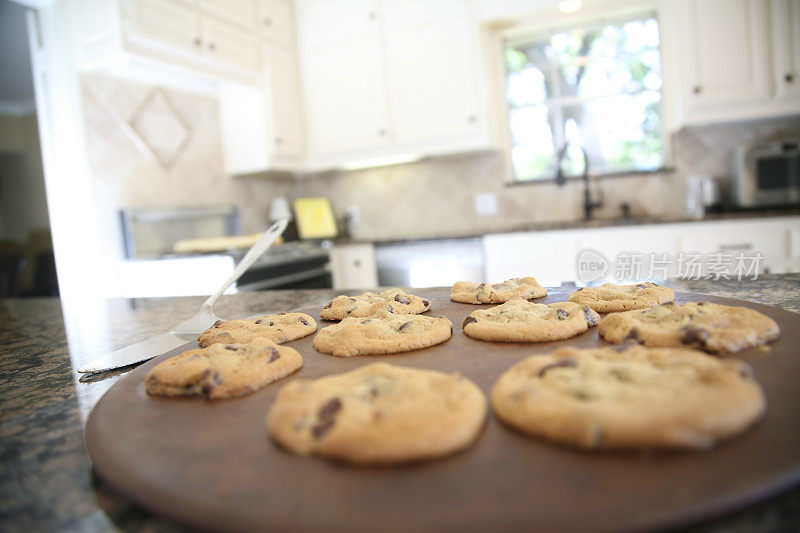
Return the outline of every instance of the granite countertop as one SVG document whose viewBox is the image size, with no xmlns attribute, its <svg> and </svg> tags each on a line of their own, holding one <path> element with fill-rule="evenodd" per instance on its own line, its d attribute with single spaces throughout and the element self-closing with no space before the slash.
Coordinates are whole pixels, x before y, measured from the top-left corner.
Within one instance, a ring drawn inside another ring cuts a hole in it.
<svg viewBox="0 0 800 533">
<path fill-rule="evenodd" d="M 77 301 L 42 298 L 0 300 L 0 385 L 0 442 L 2 446 L 2 468 L 0 478 L 0 518 L 4 530 L 146 531 L 178 531 L 182 529 L 128 503 L 93 474 L 90 461 L 84 447 L 83 430 L 88 413 L 103 393 L 128 370 L 114 372 L 102 379 L 81 379 L 74 369 L 97 356 L 164 332 L 175 323 L 194 314 L 204 297 L 94 300 L 83 298 Z M 762 276 L 756 281 L 676 281 L 668 283 L 675 289 L 745 299 L 800 312 L 800 274 Z M 760 504 L 691 528 L 698 531 L 781 531 L 800 523 L 800 486 Z M 336 294 L 332 289 L 252 292 L 223 296 L 214 310 L 222 317 L 239 317 L 322 305 Z"/>
<path fill-rule="evenodd" d="M 768 209 L 751 209 L 731 211 L 709 212 L 701 219 L 682 217 L 642 217 L 620 218 L 599 218 L 588 221 L 582 220 L 542 221 L 519 224 L 480 233 L 470 232 L 427 235 L 418 237 L 373 239 L 343 238 L 333 239 L 332 243 L 341 245 L 352 244 L 365 244 L 370 243 L 383 245 L 390 244 L 398 244 L 421 241 L 473 238 L 479 237 L 488 233 L 495 234 L 540 231 L 545 231 L 647 225 L 687 223 L 745 219 L 787 217 L 800 216 L 800 208 L 793 207 Z"/>
</svg>

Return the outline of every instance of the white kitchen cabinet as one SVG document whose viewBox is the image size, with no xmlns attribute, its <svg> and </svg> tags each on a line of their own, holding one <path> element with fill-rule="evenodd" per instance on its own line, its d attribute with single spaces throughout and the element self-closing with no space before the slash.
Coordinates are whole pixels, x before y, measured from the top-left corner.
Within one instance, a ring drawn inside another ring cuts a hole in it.
<svg viewBox="0 0 800 533">
<path fill-rule="evenodd" d="M 161 0 L 75 0 L 69 4 L 72 11 L 71 22 L 76 41 L 75 49 L 79 70 L 92 70 L 103 67 L 113 67 L 117 72 L 127 69 L 141 77 L 149 72 L 156 81 L 180 75 L 188 81 L 187 72 L 205 79 L 230 79 L 248 83 L 255 83 L 258 71 L 258 43 L 254 0 L 207 0 L 195 1 Z M 146 73 L 143 68 L 151 67 Z"/>
<path fill-rule="evenodd" d="M 292 4 L 290 0 L 258 0 L 258 24 L 260 33 L 262 37 L 274 43 L 293 48 L 295 44 L 295 22 Z"/>
<path fill-rule="evenodd" d="M 304 141 L 303 137 L 299 74 L 296 57 L 293 50 L 265 43 L 262 46 L 262 70 L 266 79 L 268 117 L 267 122 L 271 128 L 268 145 L 271 144 L 274 155 L 300 158 L 303 154 Z"/>
<path fill-rule="evenodd" d="M 331 255 L 332 274 L 334 289 L 340 290 L 349 289 L 368 289 L 376 287 L 378 284 L 374 245 L 370 243 L 360 244 L 334 245 Z"/>
<path fill-rule="evenodd" d="M 377 0 L 298 0 L 296 5 L 299 23 L 300 38 L 305 48 L 316 52 L 323 51 L 327 48 L 359 41 L 377 43 L 380 37 L 380 30 Z"/>
<path fill-rule="evenodd" d="M 662 30 L 671 34 L 680 32 L 675 63 L 680 80 L 677 98 L 681 101 L 679 124 L 686 125 L 780 116 L 800 112 L 800 101 L 786 97 L 796 92 L 793 72 L 796 67 L 798 51 L 796 12 L 798 8 L 796 0 L 727 0 L 681 0 L 665 4 L 667 9 L 677 10 L 674 18 L 666 17 L 669 22 Z M 787 72 L 793 81 L 785 82 Z M 664 50 L 666 56 L 676 50 Z"/>
<path fill-rule="evenodd" d="M 420 142 L 445 142 L 449 139 L 475 137 L 480 141 L 482 115 L 479 110 L 476 96 L 478 84 L 474 68 L 476 54 L 472 44 L 469 20 L 464 16 L 452 19 L 437 20 L 419 25 L 410 25 L 387 29 L 386 38 L 389 81 L 395 140 L 398 144 Z"/>
<path fill-rule="evenodd" d="M 323 161 L 336 161 L 336 154 L 345 159 L 375 149 L 389 146 L 389 132 L 383 64 L 380 43 L 377 39 L 364 39 L 313 52 L 302 57 L 306 79 L 305 87 L 307 127 L 309 142 L 309 149 L 313 156 Z"/>
<path fill-rule="evenodd" d="M 776 96 L 780 99 L 795 99 L 800 98 L 800 3 L 796 0 L 772 0 L 771 4 L 772 24 L 772 39 L 774 54 L 774 81 L 776 89 Z"/>
<path fill-rule="evenodd" d="M 253 0 L 200 0 L 200 7 L 203 11 L 229 23 L 235 24 L 251 31 L 255 27 L 256 19 L 256 7 Z"/>
<path fill-rule="evenodd" d="M 485 235 L 483 241 L 487 282 L 497 282 L 513 277 L 534 276 L 544 285 L 557 285 L 564 281 L 577 280 L 577 258 L 580 251 L 589 248 L 598 252 L 607 259 L 610 268 L 615 268 L 615 260 L 620 253 L 643 254 L 654 254 L 661 259 L 665 253 L 670 262 L 669 276 L 676 275 L 678 254 L 721 254 L 734 258 L 739 254 L 762 254 L 759 266 L 760 272 L 782 273 L 787 272 L 800 272 L 800 216 L 764 219 L 748 219 L 576 229 Z M 613 279 L 615 272 L 609 269 L 608 279 Z M 648 272 L 642 269 L 641 275 L 648 278 Z"/>
</svg>

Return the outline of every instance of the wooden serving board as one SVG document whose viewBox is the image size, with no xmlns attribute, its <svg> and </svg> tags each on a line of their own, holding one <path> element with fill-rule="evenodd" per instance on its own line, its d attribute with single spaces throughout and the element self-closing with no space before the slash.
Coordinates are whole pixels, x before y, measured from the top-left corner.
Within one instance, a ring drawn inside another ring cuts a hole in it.
<svg viewBox="0 0 800 533">
<path fill-rule="evenodd" d="M 303 354 L 304 367 L 294 375 L 243 398 L 219 401 L 196 398 L 174 399 L 148 397 L 142 381 L 150 368 L 193 344 L 145 363 L 113 386 L 95 406 L 86 426 L 86 444 L 97 473 L 125 496 L 149 510 L 196 527 L 232 530 L 282 530 L 397 531 L 518 529 L 531 530 L 610 530 L 671 527 L 692 523 L 768 497 L 800 482 L 800 315 L 764 305 L 712 296 L 678 293 L 678 302 L 706 301 L 750 307 L 774 318 L 781 327 L 781 339 L 771 345 L 771 351 L 749 350 L 736 356 L 751 363 L 767 395 L 767 416 L 747 433 L 710 451 L 677 453 L 587 453 L 529 438 L 502 425 L 491 415 L 475 445 L 461 454 L 440 460 L 396 467 L 354 467 L 314 457 L 297 457 L 277 447 L 268 437 L 264 419 L 277 392 L 287 381 L 344 372 L 375 361 L 465 374 L 488 393 L 500 373 L 525 356 L 549 352 L 562 345 L 589 347 L 605 345 L 594 329 L 567 341 L 537 344 L 493 343 L 466 338 L 460 326 L 464 316 L 481 307 L 450 302 L 448 290 L 414 290 L 432 301 L 431 316 L 447 316 L 454 324 L 454 336 L 442 345 L 406 354 L 337 358 L 314 351 L 311 336 L 288 344 Z M 566 300 L 567 289 L 551 289 L 549 297 L 535 301 L 547 303 Z M 324 327 L 330 323 L 318 319 L 319 309 L 304 309 Z"/>
</svg>

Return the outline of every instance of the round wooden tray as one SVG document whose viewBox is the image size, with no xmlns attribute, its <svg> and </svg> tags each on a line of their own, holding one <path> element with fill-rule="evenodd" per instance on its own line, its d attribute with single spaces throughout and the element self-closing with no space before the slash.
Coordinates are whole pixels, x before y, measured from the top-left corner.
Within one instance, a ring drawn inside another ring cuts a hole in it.
<svg viewBox="0 0 800 533">
<path fill-rule="evenodd" d="M 480 306 L 450 302 L 446 289 L 413 291 L 432 301 L 431 316 L 447 316 L 454 324 L 454 336 L 442 345 L 405 354 L 338 358 L 315 352 L 311 336 L 288 344 L 304 356 L 304 367 L 296 374 L 243 398 L 213 402 L 198 398 L 173 399 L 148 397 L 142 381 L 150 367 L 194 345 L 190 344 L 144 364 L 115 384 L 97 403 L 86 425 L 86 444 L 97 473 L 122 494 L 151 511 L 196 527 L 232 530 L 480 530 L 495 528 L 537 530 L 610 530 L 671 527 L 688 524 L 770 496 L 800 481 L 800 384 L 800 315 L 764 305 L 705 295 L 678 293 L 678 302 L 706 301 L 750 307 L 774 318 L 781 327 L 781 337 L 767 353 L 752 349 L 736 356 L 751 363 L 767 395 L 768 415 L 747 433 L 710 451 L 678 453 L 587 453 L 529 438 L 502 425 L 490 414 L 485 429 L 473 447 L 457 455 L 437 461 L 394 467 L 353 467 L 316 458 L 294 456 L 274 445 L 265 431 L 265 417 L 277 391 L 289 380 L 344 372 L 375 361 L 461 373 L 476 382 L 487 394 L 498 376 L 519 359 L 564 345 L 587 347 L 605 345 L 595 329 L 567 341 L 540 344 L 492 343 L 466 338 L 461 328 L 462 319 Z M 552 288 L 549 296 L 536 302 L 564 301 L 569 291 Z M 304 309 L 309 314 L 318 318 L 319 309 Z"/>
</svg>

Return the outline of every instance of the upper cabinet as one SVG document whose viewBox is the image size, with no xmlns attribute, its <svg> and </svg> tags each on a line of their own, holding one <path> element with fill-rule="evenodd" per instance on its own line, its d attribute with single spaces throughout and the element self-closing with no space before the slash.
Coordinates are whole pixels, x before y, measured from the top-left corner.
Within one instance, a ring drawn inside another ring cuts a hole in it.
<svg viewBox="0 0 800 533">
<path fill-rule="evenodd" d="M 798 54 L 797 0 L 681 0 L 668 4 L 667 9 L 676 9 L 675 26 L 663 28 L 678 36 L 675 63 L 680 82 L 677 97 L 680 101 L 678 125 L 695 124 L 777 116 L 800 112 L 800 102 L 793 73 L 797 68 Z"/>
<path fill-rule="evenodd" d="M 773 45 L 775 62 L 774 67 L 774 81 L 778 98 L 800 98 L 800 3 L 796 0 L 772 0 L 771 4 Z"/>
<path fill-rule="evenodd" d="M 480 106 L 478 70 L 477 25 L 472 19 L 468 0 L 445 0 L 433 3 L 413 0 L 298 0 L 300 57 L 306 101 L 309 147 L 308 160 L 311 167 L 333 166 L 355 160 L 409 154 L 427 155 L 486 147 L 488 142 L 483 125 L 485 115 Z"/>
</svg>

